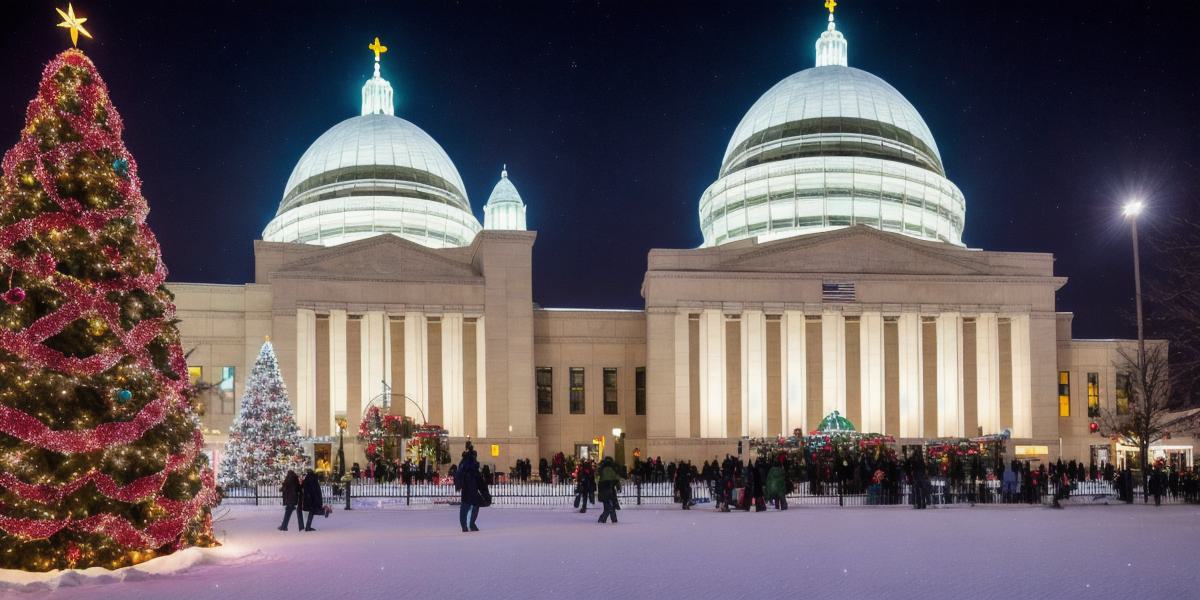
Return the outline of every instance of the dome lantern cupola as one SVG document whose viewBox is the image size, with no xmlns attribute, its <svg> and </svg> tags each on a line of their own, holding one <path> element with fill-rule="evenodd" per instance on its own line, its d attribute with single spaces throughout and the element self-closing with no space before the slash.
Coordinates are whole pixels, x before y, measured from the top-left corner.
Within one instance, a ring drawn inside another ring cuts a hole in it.
<svg viewBox="0 0 1200 600">
<path fill-rule="evenodd" d="M 373 43 L 367 47 L 375 53 L 373 77 L 366 82 L 362 89 L 362 104 L 361 115 L 381 114 L 388 115 L 394 115 L 393 90 L 389 82 L 381 77 L 380 66 L 380 56 L 387 51 L 387 47 L 382 45 L 377 36 Z"/>
<path fill-rule="evenodd" d="M 836 30 L 834 18 L 834 10 L 837 5 L 836 0 L 827 0 L 825 6 L 829 11 L 827 30 L 821 34 L 816 43 L 816 67 L 829 66 L 848 66 L 847 49 L 847 42 L 842 33 Z"/>
<path fill-rule="evenodd" d="M 508 177 L 506 165 L 502 169 L 500 181 L 496 184 L 484 208 L 485 215 L 484 222 L 484 229 L 491 230 L 526 230 L 526 207 L 519 193 Z"/>
</svg>

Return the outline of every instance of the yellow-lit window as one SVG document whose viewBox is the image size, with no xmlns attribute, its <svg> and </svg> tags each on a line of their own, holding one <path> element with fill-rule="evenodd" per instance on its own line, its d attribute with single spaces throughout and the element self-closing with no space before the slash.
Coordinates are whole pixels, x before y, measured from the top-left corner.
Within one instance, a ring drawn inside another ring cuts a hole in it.
<svg viewBox="0 0 1200 600">
<path fill-rule="evenodd" d="M 1058 383 L 1059 403 L 1059 411 L 1060 417 L 1070 417 L 1070 375 L 1068 371 L 1060 371 Z"/>
<path fill-rule="evenodd" d="M 1100 401 L 1098 373 L 1092 372 L 1088 372 L 1087 378 L 1088 418 L 1098 417 L 1100 413 Z"/>
<path fill-rule="evenodd" d="M 188 366 L 188 379 L 190 385 L 194 386 L 203 379 L 203 369 L 199 366 Z"/>
</svg>

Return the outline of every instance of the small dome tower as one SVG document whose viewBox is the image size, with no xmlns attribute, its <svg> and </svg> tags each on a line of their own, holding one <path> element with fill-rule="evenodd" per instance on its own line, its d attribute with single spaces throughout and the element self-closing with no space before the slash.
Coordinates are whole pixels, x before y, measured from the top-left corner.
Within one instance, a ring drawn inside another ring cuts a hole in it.
<svg viewBox="0 0 1200 600">
<path fill-rule="evenodd" d="M 500 180 L 495 186 L 484 208 L 485 215 L 484 222 L 484 230 L 526 230 L 526 207 L 519 193 L 508 177 L 506 165 L 502 169 Z"/>
</svg>

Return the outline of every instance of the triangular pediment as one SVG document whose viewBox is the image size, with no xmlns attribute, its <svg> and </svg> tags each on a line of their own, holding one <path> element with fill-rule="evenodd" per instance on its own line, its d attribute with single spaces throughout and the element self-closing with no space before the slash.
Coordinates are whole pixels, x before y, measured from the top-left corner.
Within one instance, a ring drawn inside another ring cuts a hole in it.
<svg viewBox="0 0 1200 600">
<path fill-rule="evenodd" d="M 918 240 L 899 234 L 884 232 L 865 226 L 857 226 L 833 231 L 800 236 L 728 249 L 720 264 L 720 270 L 792 273 L 867 273 L 941 275 L 974 275 L 995 274 L 981 253 L 942 243 Z"/>
<path fill-rule="evenodd" d="M 348 280 L 429 281 L 478 281 L 482 277 L 471 264 L 460 259 L 463 254 L 459 249 L 432 249 L 391 234 L 384 234 L 324 249 L 298 260 L 285 264 L 276 272 L 275 276 Z"/>
</svg>

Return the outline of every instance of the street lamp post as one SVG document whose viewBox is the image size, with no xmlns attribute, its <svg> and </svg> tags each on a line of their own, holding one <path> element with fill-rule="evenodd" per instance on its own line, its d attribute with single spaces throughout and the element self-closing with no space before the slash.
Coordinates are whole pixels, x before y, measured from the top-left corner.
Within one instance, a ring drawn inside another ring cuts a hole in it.
<svg viewBox="0 0 1200 600">
<path fill-rule="evenodd" d="M 1123 208 L 1123 214 L 1130 220 L 1131 227 L 1134 267 L 1135 291 L 1135 306 L 1137 326 L 1138 348 L 1138 375 L 1139 383 L 1137 393 L 1144 395 L 1146 387 L 1146 375 L 1147 371 L 1143 319 L 1137 220 L 1144 207 L 1142 200 L 1135 199 L 1127 202 Z M 1139 448 L 1141 454 L 1139 468 L 1141 472 L 1142 486 L 1143 491 L 1147 491 L 1148 472 L 1147 474 L 1149 442 L 1145 440 L 1140 440 L 1145 449 Z M 1148 398 L 1142 397 L 1141 402 L 1149 402 Z"/>
<path fill-rule="evenodd" d="M 1137 220 L 1144 206 L 1142 200 L 1134 200 L 1124 204 L 1123 213 L 1129 220 L 1131 224 L 1134 268 L 1135 290 L 1135 304 L 1137 327 L 1139 368 L 1145 371 L 1145 348 L 1140 271 L 1139 249 Z"/>
<path fill-rule="evenodd" d="M 614 439 L 614 449 L 615 461 L 620 469 L 624 471 L 625 463 L 625 455 L 624 444 L 625 436 L 623 430 L 619 427 L 613 427 L 612 432 Z"/>
<path fill-rule="evenodd" d="M 344 476 L 346 471 L 345 464 L 344 441 L 344 435 L 347 425 L 347 420 L 344 413 L 338 413 L 335 417 L 339 433 L 339 446 L 337 458 L 337 479 L 339 480 Z"/>
</svg>

